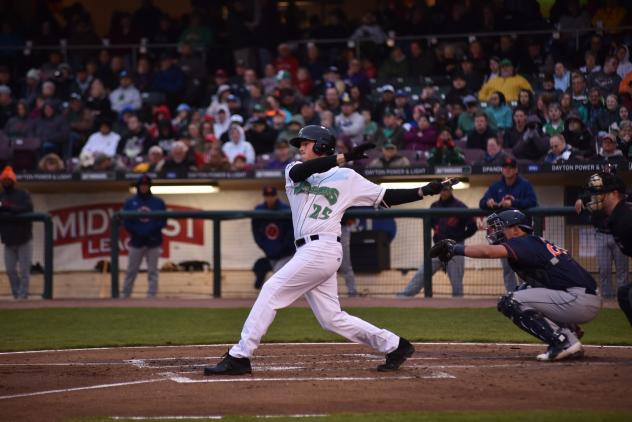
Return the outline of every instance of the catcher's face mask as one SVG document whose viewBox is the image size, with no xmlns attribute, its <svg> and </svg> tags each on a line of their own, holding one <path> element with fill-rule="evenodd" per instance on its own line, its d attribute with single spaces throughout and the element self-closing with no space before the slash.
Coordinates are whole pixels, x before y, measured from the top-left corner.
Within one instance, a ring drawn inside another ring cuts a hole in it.
<svg viewBox="0 0 632 422">
<path fill-rule="evenodd" d="M 487 233 L 486 238 L 490 244 L 495 245 L 502 243 L 506 239 L 504 233 L 504 223 L 502 219 L 495 213 L 494 213 L 487 217 Z"/>
<path fill-rule="evenodd" d="M 589 190 L 591 193 L 591 200 L 585 206 L 592 212 L 597 212 L 603 210 L 603 204 L 605 193 L 600 193 L 604 188 L 603 178 L 598 174 L 593 174 L 590 178 L 588 185 Z"/>
</svg>

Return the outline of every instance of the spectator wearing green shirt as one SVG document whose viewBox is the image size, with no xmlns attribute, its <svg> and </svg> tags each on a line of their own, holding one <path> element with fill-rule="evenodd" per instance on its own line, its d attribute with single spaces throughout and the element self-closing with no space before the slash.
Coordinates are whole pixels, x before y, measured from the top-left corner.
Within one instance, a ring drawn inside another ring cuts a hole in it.
<svg viewBox="0 0 632 422">
<path fill-rule="evenodd" d="M 548 122 L 544 125 L 543 130 L 544 134 L 550 137 L 554 135 L 563 133 L 565 128 L 563 119 L 562 118 L 562 112 L 559 103 L 551 103 L 548 108 Z"/>
<path fill-rule="evenodd" d="M 481 109 L 478 101 L 473 95 L 467 95 L 463 101 L 467 110 L 460 114 L 457 123 L 456 135 L 459 139 L 474 129 L 474 118 L 477 112 Z M 488 117 L 488 126 L 495 131 L 497 128 L 497 122 L 491 110 L 487 109 L 482 110 Z"/>
</svg>

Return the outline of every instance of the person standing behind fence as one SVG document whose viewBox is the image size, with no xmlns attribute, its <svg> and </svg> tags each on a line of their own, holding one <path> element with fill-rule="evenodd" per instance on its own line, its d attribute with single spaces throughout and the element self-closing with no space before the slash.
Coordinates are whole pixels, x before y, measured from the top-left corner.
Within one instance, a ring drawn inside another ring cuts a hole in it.
<svg viewBox="0 0 632 422">
<path fill-rule="evenodd" d="M 341 225 L 341 243 L 343 252 L 341 264 L 338 271 L 340 273 L 344 276 L 347 292 L 349 297 L 359 297 L 355 280 L 355 274 L 352 267 L 351 256 L 351 224 L 353 224 L 353 219 L 343 217 Z"/>
<path fill-rule="evenodd" d="M 588 193 L 591 197 L 586 206 L 594 213 L 600 213 L 606 216 L 608 228 L 621 252 L 627 256 L 632 258 L 632 202 L 630 197 L 626 198 L 626 186 L 624 181 L 609 170 L 591 175 L 588 184 Z M 632 282 L 618 287 L 617 296 L 619 305 L 632 326 Z"/>
<path fill-rule="evenodd" d="M 497 211 L 510 208 L 521 210 L 537 206 L 537 199 L 532 185 L 525 179 L 518 175 L 517 162 L 512 158 L 507 158 L 502 165 L 502 175 L 501 179 L 490 186 L 480 201 L 479 207 L 484 210 Z M 502 257 L 501 262 L 503 270 L 503 274 L 504 284 L 507 292 L 515 291 L 517 284 L 515 273 L 511 268 L 507 259 Z"/>
<path fill-rule="evenodd" d="M 266 256 L 256 261 L 253 268 L 256 276 L 254 287 L 261 290 L 266 274 L 270 271 L 275 272 L 286 264 L 292 257 L 295 251 L 292 221 L 289 219 L 278 218 L 276 219 L 252 219 L 251 223 L 252 231 L 256 243 Z M 275 211 L 288 210 L 290 206 L 279 200 L 276 187 L 266 186 L 263 190 L 264 201 L 256 206 L 255 210 Z"/>
<path fill-rule="evenodd" d="M 148 278 L 148 286 L 147 297 L 152 298 L 156 296 L 158 285 L 158 260 L 162 251 L 162 230 L 166 225 L 166 218 L 126 218 L 123 225 L 130 235 L 130 239 L 128 243 L 128 265 L 124 283 L 122 298 L 129 298 L 132 292 L 135 279 L 144 256 L 146 258 Z M 166 209 L 164 201 L 160 198 L 153 195 L 151 191 L 151 178 L 147 175 L 141 175 L 137 180 L 136 184 L 137 194 L 127 199 L 123 206 L 123 211 L 139 211 L 143 212 L 162 211 Z"/>
<path fill-rule="evenodd" d="M 628 259 L 618 247 L 608 226 L 607 216 L 599 212 L 590 213 L 590 222 L 595 229 L 595 245 L 602 297 L 606 299 L 611 299 L 617 296 L 612 286 L 612 264 L 614 260 L 616 275 L 617 287 L 625 286 L 628 282 L 628 276 L 629 268 Z M 576 200 L 575 207 L 577 213 L 581 214 L 583 210 L 592 210 L 586 206 L 590 201 L 590 195 L 585 195 Z"/>
<path fill-rule="evenodd" d="M 0 175 L 0 180 L 3 190 L 0 194 L 0 235 L 4 248 L 5 267 L 10 283 L 12 293 L 15 299 L 27 299 L 29 292 L 29 281 L 32 256 L 32 223 L 28 221 L 21 221 L 3 220 L 1 216 L 13 216 L 34 211 L 30 194 L 25 190 L 15 187 L 17 180 L 16 175 L 11 166 L 6 166 Z"/>
<path fill-rule="evenodd" d="M 448 215 L 440 217 L 431 217 L 430 224 L 433 230 L 433 242 L 436 243 L 444 239 L 451 238 L 461 245 L 468 238 L 474 235 L 477 229 L 476 223 L 474 217 L 456 217 Z M 452 296 L 457 297 L 463 296 L 463 281 L 465 261 L 463 256 L 458 256 L 443 265 L 438 258 L 432 259 L 432 274 L 436 273 L 441 267 L 446 271 L 452 287 Z M 465 204 L 453 196 L 452 186 L 445 186 L 440 193 L 440 199 L 431 204 L 431 208 L 437 209 L 468 208 Z M 396 295 L 399 297 L 412 297 L 419 293 L 424 287 L 424 267 L 423 262 L 408 284 L 403 290 Z"/>
</svg>

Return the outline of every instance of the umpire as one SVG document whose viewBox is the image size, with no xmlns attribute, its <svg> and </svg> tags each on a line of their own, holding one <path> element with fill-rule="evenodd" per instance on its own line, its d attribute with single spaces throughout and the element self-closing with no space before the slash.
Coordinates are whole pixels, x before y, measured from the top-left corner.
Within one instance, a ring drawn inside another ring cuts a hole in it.
<svg viewBox="0 0 632 422">
<path fill-rule="evenodd" d="M 589 322 L 596 316 L 601 306 L 601 299 L 597 294 L 595 281 L 589 272 L 582 267 L 563 249 L 540 237 L 532 235 L 532 228 L 527 217 L 519 210 L 506 210 L 487 217 L 487 238 L 490 245 L 461 245 L 450 239 L 442 240 L 432 247 L 429 255 L 447 261 L 454 256 L 465 256 L 475 258 L 507 258 L 511 267 L 525 283 L 517 290 L 506 294 L 500 298 L 497 306 L 499 311 L 512 320 L 518 327 L 548 344 L 547 351 L 538 355 L 537 361 L 550 361 L 583 356 L 583 346 L 579 340 L 583 333 L 578 324 Z"/>
<path fill-rule="evenodd" d="M 619 177 L 609 172 L 598 172 L 589 178 L 588 189 L 591 199 L 586 206 L 594 213 L 602 213 L 608 216 L 608 227 L 621 251 L 628 257 L 632 257 L 632 203 L 626 201 L 626 187 L 624 181 Z M 617 297 L 620 306 L 632 326 L 632 282 L 618 288 Z"/>
</svg>

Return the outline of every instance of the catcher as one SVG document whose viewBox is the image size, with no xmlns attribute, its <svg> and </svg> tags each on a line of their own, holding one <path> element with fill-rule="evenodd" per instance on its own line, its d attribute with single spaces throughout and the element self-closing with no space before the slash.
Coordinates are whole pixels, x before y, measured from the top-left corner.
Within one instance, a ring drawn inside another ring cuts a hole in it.
<svg viewBox="0 0 632 422">
<path fill-rule="evenodd" d="M 578 324 L 585 323 L 594 319 L 601 307 L 601 299 L 597 294 L 596 283 L 592 276 L 571 257 L 565 250 L 542 238 L 532 235 L 533 230 L 526 215 L 517 210 L 508 210 L 492 214 L 487 219 L 487 238 L 490 245 L 461 245 L 450 239 L 441 240 L 430 249 L 430 256 L 448 262 L 453 256 L 458 255 L 474 258 L 507 258 L 513 270 L 525 281 L 518 290 L 504 295 L 499 300 L 497 308 L 518 327 L 548 344 L 548 350 L 536 356 L 538 361 L 551 361 L 582 356 L 584 351 L 580 339 L 583 333 Z"/>
</svg>

